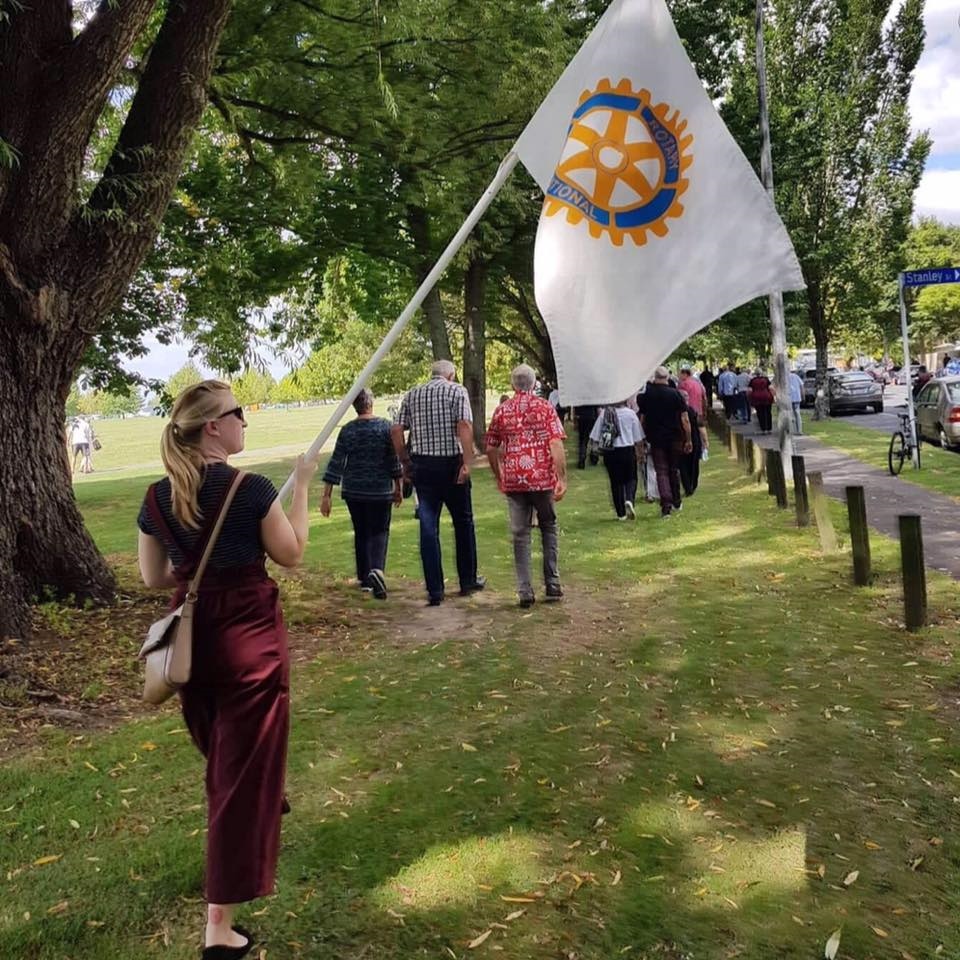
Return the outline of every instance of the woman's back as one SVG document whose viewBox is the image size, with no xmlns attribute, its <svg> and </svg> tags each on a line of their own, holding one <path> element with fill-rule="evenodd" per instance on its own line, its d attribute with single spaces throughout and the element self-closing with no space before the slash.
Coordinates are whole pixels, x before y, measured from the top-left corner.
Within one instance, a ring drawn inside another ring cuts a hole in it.
<svg viewBox="0 0 960 960">
<path fill-rule="evenodd" d="M 376 417 L 359 417 L 344 426 L 340 431 L 333 455 L 328 464 L 323 478 L 324 482 L 341 485 L 341 492 L 344 497 L 360 499 L 391 499 L 393 491 L 393 480 L 401 475 L 402 471 L 392 443 L 390 421 Z"/>
<path fill-rule="evenodd" d="M 175 568 L 181 567 L 202 545 L 200 541 L 208 521 L 214 521 L 236 471 L 227 464 L 218 462 L 206 465 L 198 497 L 201 512 L 200 527 L 196 529 L 183 526 L 173 514 L 170 479 L 166 477 L 152 486 L 153 498 L 163 522 L 159 522 L 150 506 L 150 490 L 138 516 L 138 526 L 143 532 L 160 540 L 164 545 Z M 267 477 L 249 473 L 243 480 L 231 505 L 209 562 L 210 568 L 223 569 L 245 566 L 259 562 L 265 553 L 259 526 L 278 495 L 273 484 Z"/>
</svg>

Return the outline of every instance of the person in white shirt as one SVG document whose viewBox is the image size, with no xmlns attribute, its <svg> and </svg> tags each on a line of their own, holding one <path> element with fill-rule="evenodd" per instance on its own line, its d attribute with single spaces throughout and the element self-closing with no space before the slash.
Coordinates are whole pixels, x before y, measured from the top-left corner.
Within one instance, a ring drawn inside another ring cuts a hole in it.
<svg viewBox="0 0 960 960">
<path fill-rule="evenodd" d="M 589 438 L 597 444 L 609 477 L 614 508 L 619 522 L 636 517 L 634 506 L 638 481 L 637 469 L 638 459 L 642 456 L 644 437 L 637 414 L 623 402 L 602 408 Z"/>
<path fill-rule="evenodd" d="M 72 472 L 76 474 L 78 458 L 81 462 L 80 473 L 86 473 L 92 472 L 92 461 L 93 431 L 89 422 L 83 417 L 78 417 L 73 422 L 70 429 L 70 442 L 73 454 Z"/>
<path fill-rule="evenodd" d="M 791 371 L 788 378 L 789 392 L 794 420 L 794 428 L 796 435 L 803 435 L 803 426 L 800 410 L 803 397 L 803 381 L 796 371 Z"/>
</svg>

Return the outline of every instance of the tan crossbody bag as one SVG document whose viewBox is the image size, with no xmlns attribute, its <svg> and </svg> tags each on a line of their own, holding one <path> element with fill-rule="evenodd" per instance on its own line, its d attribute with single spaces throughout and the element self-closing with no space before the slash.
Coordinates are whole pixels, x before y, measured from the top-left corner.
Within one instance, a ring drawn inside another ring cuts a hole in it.
<svg viewBox="0 0 960 960">
<path fill-rule="evenodd" d="M 168 615 L 152 624 L 138 657 L 145 662 L 145 673 L 143 699 L 150 704 L 162 704 L 190 680 L 192 661 L 193 637 L 193 621 L 198 595 L 197 591 L 234 496 L 245 474 L 239 470 L 232 481 L 195 573 L 188 586 L 184 602 Z"/>
</svg>

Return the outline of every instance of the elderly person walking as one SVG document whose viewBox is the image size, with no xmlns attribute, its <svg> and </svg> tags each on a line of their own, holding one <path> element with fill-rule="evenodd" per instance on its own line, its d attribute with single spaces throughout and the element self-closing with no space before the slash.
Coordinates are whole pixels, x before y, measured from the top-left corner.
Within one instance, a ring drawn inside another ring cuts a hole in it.
<svg viewBox="0 0 960 960">
<path fill-rule="evenodd" d="M 403 466 L 405 475 L 412 479 L 419 499 L 420 549 L 429 605 L 436 606 L 443 602 L 445 594 L 439 533 L 440 512 L 445 505 L 450 513 L 454 528 L 460 595 L 465 596 L 484 588 L 486 580 L 477 575 L 477 551 L 472 505 L 470 469 L 474 454 L 471 407 L 466 389 L 454 381 L 455 368 L 451 361 L 441 360 L 433 363 L 431 380 L 410 390 L 403 399 L 396 423 L 392 427 L 393 447 Z M 404 431 L 409 431 L 409 453 L 404 438 Z"/>
<path fill-rule="evenodd" d="M 693 452 L 692 431 L 684 395 L 669 385 L 669 373 L 665 367 L 659 366 L 655 371 L 653 380 L 638 398 L 641 416 L 641 425 L 649 445 L 656 472 L 662 519 L 682 509 L 679 468 L 680 455 Z"/>
<path fill-rule="evenodd" d="M 514 553 L 514 560 L 520 606 L 526 608 L 536 601 L 531 579 L 531 522 L 535 512 L 541 533 L 546 600 L 559 600 L 563 596 L 558 567 L 558 542 L 557 521 L 554 505 L 566 492 L 565 435 L 556 410 L 551 404 L 533 393 L 536 381 L 535 370 L 522 363 L 513 369 L 510 379 L 516 394 L 496 409 L 486 434 L 486 453 L 500 489 L 507 496 Z"/>
<path fill-rule="evenodd" d="M 339 431 L 334 450 L 323 477 L 325 485 L 320 507 L 323 517 L 330 517 L 333 485 L 341 484 L 341 495 L 348 508 L 353 526 L 357 580 L 360 586 L 371 591 L 377 599 L 387 599 L 385 572 L 392 506 L 402 504 L 402 468 L 393 446 L 390 421 L 375 416 L 373 409 L 374 397 L 370 390 L 364 388 L 353 402 L 358 416 Z"/>
<path fill-rule="evenodd" d="M 291 507 L 285 515 L 271 480 L 256 474 L 242 475 L 198 589 L 191 677 L 180 693 L 183 716 L 194 741 L 206 759 L 208 814 L 206 874 L 207 921 L 203 957 L 214 960 L 241 956 L 252 948 L 252 936 L 232 923 L 236 904 L 273 894 L 279 845 L 289 718 L 289 667 L 287 640 L 276 585 L 265 571 L 264 553 L 281 566 L 294 567 L 301 561 L 308 538 L 307 490 L 317 464 L 298 459 Z M 149 488 L 139 516 L 139 566 L 144 583 L 151 588 L 176 588 L 171 609 L 180 605 L 228 493 L 239 477 L 227 458 L 244 450 L 244 414 L 227 384 L 208 379 L 180 393 L 162 435 L 161 454 L 167 477 Z"/>
<path fill-rule="evenodd" d="M 760 434 L 770 433 L 772 429 L 772 408 L 775 398 L 774 390 L 769 379 L 763 373 L 758 367 L 749 383 L 749 391 L 750 403 L 756 411 Z"/>
</svg>

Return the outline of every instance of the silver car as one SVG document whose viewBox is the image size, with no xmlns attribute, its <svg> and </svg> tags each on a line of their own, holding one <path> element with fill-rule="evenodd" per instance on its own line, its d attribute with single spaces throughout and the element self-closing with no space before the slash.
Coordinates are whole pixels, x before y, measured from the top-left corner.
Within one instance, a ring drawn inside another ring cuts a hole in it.
<svg viewBox="0 0 960 960">
<path fill-rule="evenodd" d="M 827 388 L 829 403 L 829 411 L 831 415 L 841 412 L 866 412 L 868 406 L 875 413 L 881 413 L 883 409 L 883 385 L 877 382 L 868 374 L 858 371 L 844 371 L 831 374 L 828 379 Z"/>
<path fill-rule="evenodd" d="M 915 407 L 919 434 L 921 438 L 931 440 L 938 443 L 945 449 L 960 447 L 960 375 L 931 380 L 923 386 L 915 400 Z"/>
</svg>

